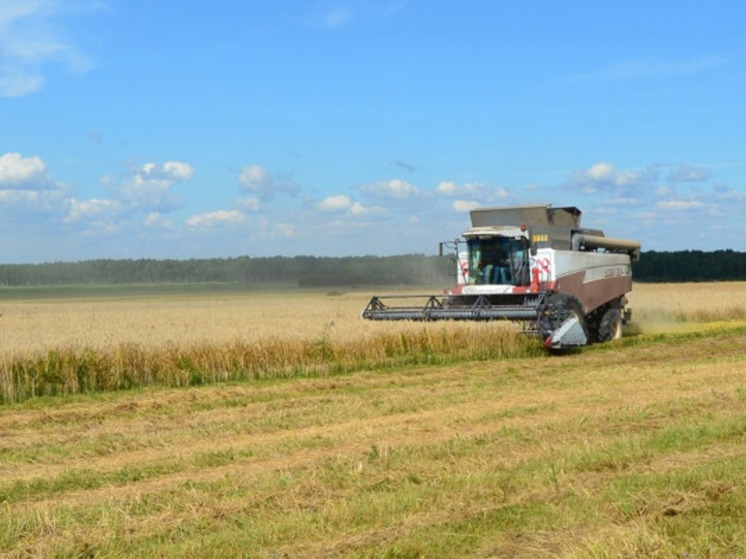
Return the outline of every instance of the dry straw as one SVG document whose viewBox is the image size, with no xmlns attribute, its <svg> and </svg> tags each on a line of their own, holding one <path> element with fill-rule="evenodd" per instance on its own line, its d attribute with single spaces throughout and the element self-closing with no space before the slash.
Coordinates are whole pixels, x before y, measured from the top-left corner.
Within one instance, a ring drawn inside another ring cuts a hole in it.
<svg viewBox="0 0 746 559">
<path fill-rule="evenodd" d="M 273 338 L 251 341 L 237 339 L 225 342 L 205 342 L 180 345 L 172 343 L 150 347 L 132 343 L 121 343 L 108 348 L 62 348 L 5 358 L 0 365 L 3 402 L 15 402 L 38 396 L 83 393 L 160 385 L 179 387 L 228 381 L 340 374 L 365 368 L 379 368 L 428 363 L 441 363 L 463 359 L 493 359 L 535 354 L 540 351 L 540 347 L 514 330 L 501 325 L 491 324 L 476 328 L 465 325 L 420 325 L 419 329 L 390 333 L 379 333 L 372 337 L 356 340 L 334 341 L 330 333 L 316 339 L 304 340 Z"/>
</svg>

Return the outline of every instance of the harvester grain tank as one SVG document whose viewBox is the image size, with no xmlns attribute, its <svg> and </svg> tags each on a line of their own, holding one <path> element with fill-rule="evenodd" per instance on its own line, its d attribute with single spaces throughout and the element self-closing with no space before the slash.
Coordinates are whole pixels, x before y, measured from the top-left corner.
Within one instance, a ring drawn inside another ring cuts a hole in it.
<svg viewBox="0 0 746 559">
<path fill-rule="evenodd" d="M 496 208 L 482 208 L 471 211 L 471 226 L 455 244 L 458 257 L 458 285 L 441 295 L 373 297 L 362 314 L 363 318 L 373 320 L 509 320 L 523 323 L 526 332 L 539 336 L 547 347 L 556 349 L 582 346 L 592 342 L 604 342 L 621 337 L 623 325 L 631 318 L 626 295 L 632 288 L 632 261 L 640 258 L 640 242 L 608 237 L 601 230 L 580 228 L 581 212 L 577 207 L 553 207 L 549 205 Z M 464 242 L 467 250 L 459 253 L 459 245 Z"/>
</svg>

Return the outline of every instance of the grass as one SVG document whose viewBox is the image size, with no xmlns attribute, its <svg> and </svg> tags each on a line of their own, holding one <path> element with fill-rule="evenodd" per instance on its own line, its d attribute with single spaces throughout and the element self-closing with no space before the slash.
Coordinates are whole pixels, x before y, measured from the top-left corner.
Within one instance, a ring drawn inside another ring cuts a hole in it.
<svg viewBox="0 0 746 559">
<path fill-rule="evenodd" d="M 457 331 L 439 327 L 386 332 L 351 331 L 344 318 L 326 316 L 304 345 L 295 332 L 284 351 L 305 347 L 317 370 L 311 374 L 259 374 L 232 380 L 215 378 L 195 386 L 191 374 L 202 369 L 202 353 L 189 354 L 191 362 L 181 361 L 187 382 L 178 387 L 133 385 L 129 390 L 73 391 L 6 402 L 0 410 L 0 556 L 7 557 L 555 557 L 622 558 L 740 557 L 746 555 L 744 468 L 746 339 L 741 321 L 673 322 L 670 332 L 639 311 L 639 335 L 566 355 L 483 354 L 473 357 L 474 349 L 489 342 L 476 330 Z M 384 364 L 350 362 L 348 369 L 333 369 L 356 344 L 365 352 L 390 360 Z M 162 342 L 130 342 L 120 347 L 137 349 L 139 371 L 158 352 Z M 135 304 L 168 314 L 172 301 L 152 300 Z M 107 345 L 91 340 L 89 360 L 106 355 Z M 73 309 L 71 301 L 48 305 L 51 313 Z M 336 312 L 353 294 L 333 297 Z M 180 351 L 202 346 L 190 339 Z M 185 357 L 175 350 L 173 362 Z"/>
<path fill-rule="evenodd" d="M 576 355 L 546 359 L 527 358 L 349 374 L 342 377 L 283 379 L 182 389 L 155 389 L 33 401 L 7 406 L 0 420 L 3 441 L 0 522 L 6 529 L 0 539 L 0 550 L 9 556 L 105 556 L 220 557 L 244 554 L 257 557 L 488 557 L 492 556 L 619 557 L 740 557 L 746 529 L 739 513 L 746 497 L 742 487 L 745 388 L 740 373 L 746 341 L 723 332 L 708 339 L 649 341 L 641 349 L 614 345 Z"/>
</svg>

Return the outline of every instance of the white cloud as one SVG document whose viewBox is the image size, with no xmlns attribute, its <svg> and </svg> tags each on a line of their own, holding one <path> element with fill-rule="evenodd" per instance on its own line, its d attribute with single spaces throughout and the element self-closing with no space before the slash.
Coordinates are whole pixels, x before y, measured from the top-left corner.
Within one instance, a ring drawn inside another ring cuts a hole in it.
<svg viewBox="0 0 746 559">
<path fill-rule="evenodd" d="M 607 199 L 607 203 L 613 206 L 627 206 L 632 207 L 640 205 L 643 201 L 639 198 L 633 197 L 616 197 L 616 198 Z"/>
<path fill-rule="evenodd" d="M 355 217 L 361 217 L 367 215 L 382 214 L 386 212 L 383 208 L 375 206 L 366 206 L 358 202 L 353 201 L 348 195 L 334 195 L 325 198 L 316 204 L 316 208 L 321 211 L 327 213 L 346 213 Z"/>
<path fill-rule="evenodd" d="M 116 184 L 111 177 L 104 178 L 104 184 L 108 184 L 110 189 L 116 198 L 127 204 L 131 211 L 148 210 L 162 212 L 172 210 L 182 205 L 181 199 L 173 192 L 173 188 L 176 184 L 190 179 L 195 173 L 195 169 L 188 163 L 176 161 L 169 161 L 161 165 L 151 162 L 143 164 L 140 169 L 129 174 Z"/>
<path fill-rule="evenodd" d="M 346 195 L 334 195 L 325 198 L 316 204 L 316 206 L 319 210 L 327 212 L 334 212 L 346 210 L 352 207 L 353 203 L 352 199 Z"/>
<path fill-rule="evenodd" d="M 60 190 L 0 190 L 0 210 L 6 214 L 2 217 L 7 221 L 24 221 L 33 220 L 35 216 L 44 215 L 48 218 L 63 214 L 69 202 L 64 192 Z"/>
<path fill-rule="evenodd" d="M 711 171 L 703 167 L 698 167 L 685 164 L 677 165 L 670 173 L 667 180 L 674 182 L 704 182 L 708 180 L 712 177 Z"/>
<path fill-rule="evenodd" d="M 393 179 L 388 181 L 383 181 L 361 187 L 361 191 L 374 196 L 384 198 L 404 199 L 417 195 L 417 189 L 410 183 L 401 179 Z"/>
<path fill-rule="evenodd" d="M 585 173 L 586 177 L 590 180 L 595 181 L 605 181 L 610 179 L 613 175 L 615 170 L 614 165 L 605 162 L 601 162 L 590 167 Z"/>
<path fill-rule="evenodd" d="M 250 165 L 243 167 L 239 175 L 239 179 L 242 191 L 250 193 L 256 198 L 262 201 L 267 201 L 272 199 L 275 194 L 283 194 L 291 196 L 295 195 L 299 189 L 291 177 L 282 175 L 276 176 L 271 173 L 261 165 Z"/>
<path fill-rule="evenodd" d="M 85 219 L 89 220 L 94 219 L 99 219 L 105 217 L 110 218 L 121 212 L 123 208 L 121 203 L 117 200 L 103 199 L 93 199 L 81 202 L 76 200 L 70 200 L 70 208 L 67 216 L 63 221 L 70 222 Z"/>
<path fill-rule="evenodd" d="M 150 179 L 162 179 L 176 181 L 185 181 L 191 179 L 195 173 L 194 167 L 187 163 L 176 161 L 167 161 L 161 166 L 151 162 L 144 164 L 141 169 L 142 173 L 135 174 Z"/>
<path fill-rule="evenodd" d="M 245 222 L 247 219 L 245 215 L 238 210 L 220 210 L 212 212 L 208 212 L 195 215 L 185 221 L 190 228 L 197 228 L 206 229 Z"/>
<path fill-rule="evenodd" d="M 0 156 L 0 189 L 35 189 L 48 188 L 53 185 L 51 180 L 48 175 L 45 162 L 40 158 L 36 156 L 32 157 L 24 157 L 19 153 L 14 153 L 10 152 Z"/>
<path fill-rule="evenodd" d="M 271 184 L 271 179 L 268 171 L 259 165 L 251 165 L 243 168 L 239 176 L 239 181 L 241 182 L 243 190 L 253 192 L 265 190 Z"/>
<path fill-rule="evenodd" d="M 673 189 L 666 185 L 662 185 L 664 186 L 655 187 L 657 188 L 653 189 L 653 193 L 658 197 L 664 197 L 671 196 L 673 193 Z"/>
<path fill-rule="evenodd" d="M 260 211 L 263 207 L 262 203 L 260 199 L 256 197 L 245 197 L 239 198 L 236 202 L 236 204 L 239 208 L 244 210 L 253 212 Z"/>
<path fill-rule="evenodd" d="M 93 58 L 83 51 L 68 37 L 69 33 L 59 23 L 59 16 L 68 14 L 81 15 L 104 7 L 104 2 L 62 2 L 58 0 L 3 0 L 0 4 L 0 43 L 2 47 L 2 64 L 0 64 L 0 96 L 9 97 L 23 97 L 39 91 L 46 84 L 45 73 L 49 67 L 56 66 L 69 74 L 78 75 L 89 72 L 94 66 Z"/>
<path fill-rule="evenodd" d="M 453 209 L 458 212 L 468 212 L 482 206 L 482 204 L 478 202 L 473 201 L 461 200 L 455 200 L 452 205 Z"/>
<path fill-rule="evenodd" d="M 632 171 L 618 171 L 613 164 L 606 162 L 599 162 L 585 170 L 575 172 L 569 183 L 571 187 L 587 195 L 595 194 L 601 191 L 612 190 L 616 196 L 625 196 L 628 188 L 634 188 L 646 185 L 653 179 L 651 175 L 653 171 L 649 169 L 644 172 Z"/>
<path fill-rule="evenodd" d="M 659 201 L 656 205 L 657 209 L 665 211 L 688 211 L 702 208 L 705 205 L 701 202 L 696 200 L 672 200 L 668 201 Z"/>
<path fill-rule="evenodd" d="M 187 180 L 191 179 L 195 172 L 194 167 L 187 163 L 175 161 L 168 161 L 164 163 L 163 168 L 165 174 L 177 180 Z"/>
<path fill-rule="evenodd" d="M 361 216 L 373 213 L 377 213 L 378 208 L 370 207 L 365 206 L 357 202 L 352 204 L 350 208 L 350 212 L 355 216 Z"/>
<path fill-rule="evenodd" d="M 459 185 L 452 181 L 443 181 L 438 184 L 435 190 L 436 195 L 440 195 L 449 198 L 459 198 L 461 203 L 466 198 L 478 201 L 481 206 L 499 203 L 504 203 L 511 195 L 509 191 L 502 187 L 493 187 L 483 183 L 468 182 Z"/>
<path fill-rule="evenodd" d="M 733 189 L 729 187 L 723 185 L 719 185 L 714 188 L 717 198 L 721 200 L 741 200 L 746 199 L 746 193 L 740 192 Z"/>
<path fill-rule="evenodd" d="M 146 216 L 144 220 L 144 224 L 149 227 L 154 227 L 171 228 L 174 224 L 162 214 L 158 212 L 151 212 Z"/>
<path fill-rule="evenodd" d="M 452 181 L 442 181 L 436 188 L 436 192 L 445 196 L 451 196 L 455 194 L 457 188 L 456 184 Z"/>
</svg>

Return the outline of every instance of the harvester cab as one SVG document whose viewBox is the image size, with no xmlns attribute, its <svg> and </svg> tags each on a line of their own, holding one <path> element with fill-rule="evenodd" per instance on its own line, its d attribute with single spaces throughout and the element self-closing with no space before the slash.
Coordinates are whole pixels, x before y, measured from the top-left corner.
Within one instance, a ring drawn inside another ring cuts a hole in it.
<svg viewBox="0 0 746 559">
<path fill-rule="evenodd" d="M 509 320 L 521 322 L 526 332 L 539 336 L 547 347 L 558 349 L 581 346 L 593 341 L 607 341 L 621 337 L 622 327 L 631 317 L 625 296 L 632 288 L 631 261 L 639 258 L 640 244 L 634 241 L 606 237 L 601 230 L 580 228 L 581 211 L 577 208 L 541 206 L 474 209 L 471 213 L 471 228 L 463 234 L 463 240 L 440 244 L 455 248 L 458 258 L 457 285 L 445 291 L 443 295 L 373 297 L 362 314 L 363 318 L 374 320 Z M 464 242 L 467 250 L 459 250 Z"/>
<path fill-rule="evenodd" d="M 471 230 L 465 234 L 467 249 L 467 271 L 468 285 L 474 286 L 478 285 L 489 286 L 525 286 L 530 284 L 530 262 L 529 258 L 530 242 L 526 231 L 511 227 L 498 230 Z"/>
</svg>

